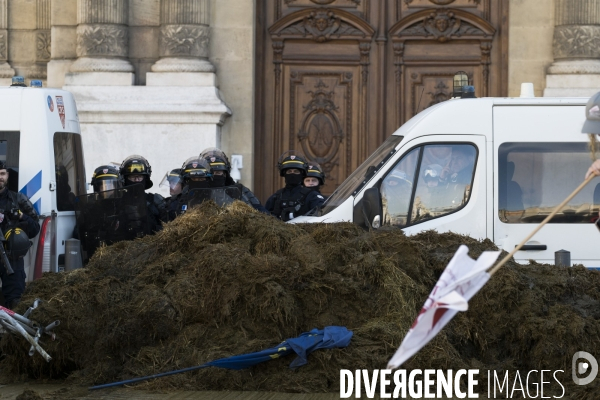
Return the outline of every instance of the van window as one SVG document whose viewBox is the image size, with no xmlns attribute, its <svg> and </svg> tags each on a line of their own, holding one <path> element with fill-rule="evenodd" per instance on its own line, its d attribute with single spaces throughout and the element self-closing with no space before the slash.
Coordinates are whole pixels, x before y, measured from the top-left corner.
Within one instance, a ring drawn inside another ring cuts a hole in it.
<svg viewBox="0 0 600 400">
<path fill-rule="evenodd" d="M 383 208 L 383 221 L 384 225 L 399 226 L 406 226 L 408 223 L 408 216 L 413 190 L 413 184 L 418 161 L 420 153 L 420 148 L 416 148 L 403 157 L 400 161 L 382 181 L 380 190 Z"/>
<path fill-rule="evenodd" d="M 19 164 L 20 133 L 21 132 L 0 132 L 0 160 L 6 163 L 9 174 L 8 189 L 15 192 L 19 192 L 19 184 L 18 180 Z"/>
<path fill-rule="evenodd" d="M 590 153 L 586 143 L 504 143 L 499 147 L 498 196 L 499 220 L 506 223 L 538 223 L 545 219 L 583 180 L 590 163 Z M 600 205 L 600 184 L 593 183 L 588 185 L 566 205 L 562 212 L 553 217 L 550 223 L 592 223 L 597 216 Z"/>
<path fill-rule="evenodd" d="M 70 211 L 74 210 L 73 200 L 75 196 L 83 195 L 87 193 L 84 165 L 83 164 L 83 155 L 80 135 L 72 133 L 58 132 L 54 134 L 54 151 L 55 163 L 57 207 L 58 211 Z"/>
<path fill-rule="evenodd" d="M 382 200 L 384 211 L 384 224 L 401 227 L 413 225 L 454 212 L 464 207 L 469 200 L 478 152 L 473 144 L 433 144 L 417 148 L 405 155 L 383 180 L 381 186 Z"/>
</svg>

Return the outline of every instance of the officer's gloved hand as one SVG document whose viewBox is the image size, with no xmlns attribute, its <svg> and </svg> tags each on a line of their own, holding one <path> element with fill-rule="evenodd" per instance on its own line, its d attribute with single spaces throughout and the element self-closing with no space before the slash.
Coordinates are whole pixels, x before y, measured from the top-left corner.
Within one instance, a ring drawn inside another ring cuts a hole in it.
<svg viewBox="0 0 600 400">
<path fill-rule="evenodd" d="M 296 211 L 295 208 L 291 207 L 293 208 L 287 208 L 283 209 L 281 216 L 281 219 L 285 222 L 292 220 L 294 218 L 295 218 L 294 212 Z"/>
<path fill-rule="evenodd" d="M 16 222 L 20 220 L 22 215 L 22 213 L 18 208 L 14 208 L 12 209 L 7 211 L 6 214 L 11 221 Z"/>
</svg>

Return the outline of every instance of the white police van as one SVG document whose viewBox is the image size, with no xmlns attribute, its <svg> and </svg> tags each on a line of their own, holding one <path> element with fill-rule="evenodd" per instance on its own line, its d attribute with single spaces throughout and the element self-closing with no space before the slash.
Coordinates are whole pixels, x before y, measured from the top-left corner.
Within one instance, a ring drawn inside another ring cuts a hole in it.
<svg viewBox="0 0 600 400">
<path fill-rule="evenodd" d="M 582 182 L 591 162 L 587 135 L 580 133 L 585 117 L 586 98 L 474 98 L 449 100 L 427 108 L 402 126 L 346 180 L 340 185 L 321 208 L 310 215 L 293 219 L 294 223 L 351 221 L 364 227 L 377 228 L 381 226 L 398 227 L 411 234 L 433 229 L 439 232 L 454 232 L 477 238 L 490 238 L 502 249 L 510 252 L 560 203 Z M 599 233 L 593 222 L 597 219 L 600 206 L 600 178 L 593 181 L 514 256 L 523 263 L 530 259 L 546 263 L 554 263 L 556 251 L 565 250 L 570 252 L 572 261 L 590 267 L 600 267 Z"/>
<path fill-rule="evenodd" d="M 25 257 L 25 269 L 28 281 L 38 278 L 43 272 L 58 271 L 64 258 L 65 248 L 65 240 L 71 238 L 75 224 L 75 215 L 73 207 L 73 197 L 87 193 L 87 188 L 78 115 L 74 99 L 71 93 L 62 90 L 37 87 L 24 87 L 13 86 L 0 88 L 0 159 L 6 162 L 9 173 L 8 186 L 10 190 L 22 192 L 27 195 L 40 217 L 41 232 L 33 240 L 33 245 Z"/>
</svg>

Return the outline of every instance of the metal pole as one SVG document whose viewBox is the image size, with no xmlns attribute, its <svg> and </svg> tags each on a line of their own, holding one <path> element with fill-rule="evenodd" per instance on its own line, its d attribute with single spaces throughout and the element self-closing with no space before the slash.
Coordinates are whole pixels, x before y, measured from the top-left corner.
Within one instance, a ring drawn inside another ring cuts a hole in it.
<svg viewBox="0 0 600 400">
<path fill-rule="evenodd" d="M 172 375 L 205 368 L 211 366 L 208 364 L 203 364 L 203 365 L 191 367 L 179 370 L 162 373 L 144 377 L 136 378 L 124 381 L 116 382 L 90 387 L 89 390 L 103 389 L 106 388 L 128 384 L 157 378 Z"/>
</svg>

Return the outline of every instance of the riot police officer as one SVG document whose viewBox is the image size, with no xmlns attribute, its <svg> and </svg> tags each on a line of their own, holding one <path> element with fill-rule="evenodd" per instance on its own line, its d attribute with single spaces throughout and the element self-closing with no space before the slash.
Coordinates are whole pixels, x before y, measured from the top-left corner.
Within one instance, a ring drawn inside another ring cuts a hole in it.
<svg viewBox="0 0 600 400">
<path fill-rule="evenodd" d="M 131 155 L 124 160 L 121 165 L 119 170 L 123 183 L 123 187 L 139 184 L 144 185 L 145 190 L 150 189 L 153 185 L 151 178 L 152 169 L 148 161 L 143 157 L 139 155 Z M 146 212 L 148 224 L 148 229 L 152 232 L 158 232 L 162 227 L 162 223 L 168 221 L 166 206 L 163 197 L 159 194 L 146 193 Z M 133 219 L 136 213 L 131 211 L 130 215 Z"/>
<path fill-rule="evenodd" d="M 113 165 L 101 165 L 94 170 L 91 180 L 94 194 L 78 196 L 75 202 L 76 220 L 73 237 L 80 240 L 83 248 L 84 261 L 90 258 L 101 244 L 109 245 L 122 240 L 132 239 L 135 237 L 128 237 L 125 232 L 127 220 L 118 211 L 118 198 L 123 194 L 118 192 L 122 185 L 118 167 Z"/>
<path fill-rule="evenodd" d="M 159 185 L 159 187 L 169 187 L 169 191 L 170 197 L 165 199 L 165 201 L 170 198 L 181 194 L 183 187 L 183 179 L 181 175 L 183 169 L 179 168 L 176 168 L 167 173 Z"/>
<path fill-rule="evenodd" d="M 6 237 L 5 245 L 10 263 L 14 273 L 9 275 L 5 265 L 0 266 L 0 278 L 2 282 L 2 294 L 7 308 L 13 308 L 18 304 L 25 289 L 26 276 L 23 257 L 27 251 L 17 252 L 16 245 L 17 240 L 28 247 L 29 238 L 33 238 L 40 232 L 40 226 L 38 220 L 38 214 L 25 194 L 8 190 L 8 183 L 9 175 L 5 162 L 0 160 L 0 226 Z M 15 251 L 11 251 L 12 245 Z"/>
<path fill-rule="evenodd" d="M 309 164 L 306 177 L 304 178 L 303 183 L 304 186 L 311 189 L 311 190 L 316 191 L 320 194 L 320 189 L 324 184 L 325 178 L 325 174 L 321 167 L 318 163 L 310 162 L 307 164 Z"/>
<path fill-rule="evenodd" d="M 280 176 L 284 177 L 286 186 L 273 194 L 267 201 L 265 207 L 271 214 L 284 221 L 288 221 L 294 218 L 305 214 L 312 209 L 323 204 L 325 198 L 316 191 L 302 185 L 304 178 L 306 178 L 308 170 L 308 164 L 302 155 L 293 151 L 288 151 L 280 156 L 278 163 L 278 168 L 280 172 Z"/>
<path fill-rule="evenodd" d="M 176 215 L 172 213 L 171 208 L 171 204 L 177 204 L 181 195 L 183 189 L 183 185 L 182 168 L 176 168 L 167 173 L 159 185 L 159 187 L 169 187 L 169 191 L 170 195 L 168 198 L 165 198 L 165 204 L 168 214 L 168 221 L 175 219 Z"/>
<path fill-rule="evenodd" d="M 115 193 L 111 191 L 121 188 L 122 184 L 119 173 L 119 171 L 115 165 L 103 165 L 96 168 L 92 176 L 91 183 L 94 193 L 95 193 L 102 197 L 110 197 Z"/>
<path fill-rule="evenodd" d="M 181 193 L 170 201 L 168 209 L 169 220 L 173 220 L 178 216 L 184 213 L 190 206 L 198 204 L 210 198 L 210 191 L 212 180 L 212 171 L 208 162 L 198 157 L 190 157 L 182 164 L 181 172 L 182 184 L 183 188 Z M 203 192 L 201 189 L 207 189 Z"/>
<path fill-rule="evenodd" d="M 251 206 L 257 210 L 266 214 L 270 214 L 255 196 L 252 191 L 240 183 L 236 183 L 231 177 L 231 165 L 226 154 L 219 149 L 214 147 L 205 149 L 201 152 L 200 157 L 206 160 L 210 165 L 213 172 L 212 188 L 227 187 L 236 187 L 241 195 L 240 200 Z"/>
</svg>

